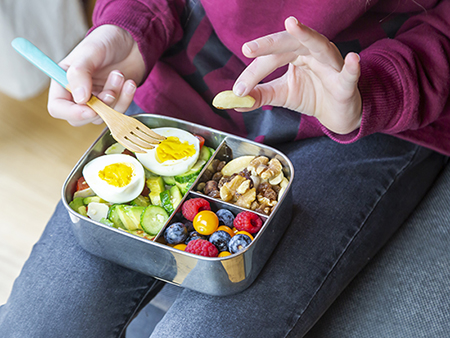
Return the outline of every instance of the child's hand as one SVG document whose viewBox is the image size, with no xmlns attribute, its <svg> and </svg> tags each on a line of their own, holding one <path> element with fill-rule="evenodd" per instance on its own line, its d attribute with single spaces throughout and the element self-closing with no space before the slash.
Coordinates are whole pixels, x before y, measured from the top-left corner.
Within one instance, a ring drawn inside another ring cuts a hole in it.
<svg viewBox="0 0 450 338">
<path fill-rule="evenodd" d="M 101 123 L 102 121 L 92 109 L 85 105 L 92 93 L 97 96 L 108 105 L 120 112 L 125 112 L 132 102 L 136 88 L 136 84 L 141 82 L 145 73 L 145 65 L 136 43 L 129 33 L 119 27 L 111 25 L 105 25 L 99 27 L 89 34 L 65 59 L 60 62 L 60 66 L 67 71 L 67 76 L 72 93 L 71 94 L 54 81 L 52 81 L 49 92 L 48 110 L 53 117 L 66 120 L 75 127 L 89 123 Z"/>
<path fill-rule="evenodd" d="M 243 72 L 237 80 L 233 89 L 236 95 L 243 96 L 249 94 L 257 100 L 252 109 L 265 105 L 280 106 L 316 117 L 326 127 L 337 134 L 345 134 L 351 132 L 360 126 L 362 105 L 361 98 L 357 85 L 360 74 L 359 56 L 354 53 L 349 53 L 344 60 L 335 45 L 322 35 L 298 22 L 295 18 L 291 17 L 285 21 L 286 31 L 266 36 L 244 44 L 242 49 L 245 56 L 255 59 Z M 268 83 L 257 84 L 277 68 L 289 64 L 288 70 L 283 76 Z M 238 111 L 249 111 L 243 109 Z"/>
</svg>

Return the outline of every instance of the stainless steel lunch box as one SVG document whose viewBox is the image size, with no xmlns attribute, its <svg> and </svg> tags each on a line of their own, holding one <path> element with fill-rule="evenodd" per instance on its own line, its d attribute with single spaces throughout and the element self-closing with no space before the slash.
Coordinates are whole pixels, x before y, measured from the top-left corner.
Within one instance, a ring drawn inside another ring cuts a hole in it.
<svg viewBox="0 0 450 338">
<path fill-rule="evenodd" d="M 142 273 L 173 284 L 207 294 L 221 296 L 237 293 L 245 289 L 255 280 L 283 234 L 290 221 L 292 212 L 292 199 L 291 184 L 294 174 L 292 163 L 285 155 L 273 148 L 203 126 L 172 118 L 148 114 L 134 115 L 142 122 L 152 128 L 163 127 L 176 127 L 204 137 L 206 145 L 217 150 L 210 161 L 232 152 L 233 157 L 244 155 L 264 155 L 271 158 L 275 157 L 283 164 L 285 177 L 289 177 L 289 183 L 281 199 L 270 216 L 259 214 L 265 223 L 250 245 L 244 251 L 222 258 L 212 258 L 200 256 L 181 251 L 162 243 L 158 239 L 161 233 L 153 242 L 92 220 L 77 213 L 69 207 L 79 177 L 85 164 L 94 158 L 100 156 L 115 141 L 106 129 L 81 158 L 67 178 L 62 189 L 62 199 L 72 221 L 72 229 L 80 245 L 90 253 Z M 191 189 L 182 200 L 195 197 L 202 197 L 208 200 L 214 210 L 223 207 L 229 209 L 235 214 L 246 209 L 219 200 L 208 197 Z M 168 221 L 166 225 L 171 223 L 174 213 Z"/>
</svg>

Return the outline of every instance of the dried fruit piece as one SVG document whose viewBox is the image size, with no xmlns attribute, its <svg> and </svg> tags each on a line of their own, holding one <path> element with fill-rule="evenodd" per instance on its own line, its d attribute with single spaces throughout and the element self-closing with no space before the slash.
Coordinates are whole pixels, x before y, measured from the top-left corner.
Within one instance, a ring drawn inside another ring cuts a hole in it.
<svg viewBox="0 0 450 338">
<path fill-rule="evenodd" d="M 220 92 L 216 95 L 212 102 L 213 106 L 219 109 L 223 109 L 246 108 L 252 108 L 255 102 L 255 99 L 249 95 L 242 97 L 235 95 L 232 90 L 228 90 Z"/>
</svg>

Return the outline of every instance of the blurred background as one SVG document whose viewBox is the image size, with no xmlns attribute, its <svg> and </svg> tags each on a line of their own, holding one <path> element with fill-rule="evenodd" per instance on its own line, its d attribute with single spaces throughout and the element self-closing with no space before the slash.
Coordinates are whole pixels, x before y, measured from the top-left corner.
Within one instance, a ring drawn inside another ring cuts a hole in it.
<svg viewBox="0 0 450 338">
<path fill-rule="evenodd" d="M 58 62 L 83 38 L 89 27 L 94 0 L 43 0 L 34 2 L 26 0 L 3 0 L 0 9 L 0 95 L 0 209 L 1 214 L 0 233 L 0 305 L 6 302 L 14 282 L 31 251 L 33 245 L 38 240 L 60 197 L 63 183 L 77 161 L 103 130 L 104 125 L 99 126 L 89 125 L 76 128 L 63 121 L 52 118 L 47 112 L 48 78 L 14 51 L 9 43 L 16 37 L 25 37 L 35 44 L 54 60 Z"/>
</svg>

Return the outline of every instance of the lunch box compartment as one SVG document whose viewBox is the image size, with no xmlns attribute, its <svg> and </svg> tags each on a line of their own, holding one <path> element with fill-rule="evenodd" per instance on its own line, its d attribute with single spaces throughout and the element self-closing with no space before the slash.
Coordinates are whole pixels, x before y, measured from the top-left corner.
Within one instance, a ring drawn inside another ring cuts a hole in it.
<svg viewBox="0 0 450 338">
<path fill-rule="evenodd" d="M 287 157 L 275 149 L 238 137 L 209 128 L 172 118 L 149 114 L 141 114 L 134 116 L 151 128 L 164 127 L 175 127 L 203 136 L 207 146 L 213 148 L 215 152 L 177 208 L 155 239 L 151 241 L 92 220 L 77 213 L 69 207 L 76 185 L 85 164 L 104 153 L 107 148 L 115 142 L 108 130 L 104 131 L 77 163 L 65 182 L 62 191 L 63 202 L 72 220 L 72 229 L 80 245 L 90 253 L 123 266 L 164 281 L 207 294 L 221 296 L 233 294 L 242 291 L 254 281 L 275 247 L 290 222 L 292 211 L 292 200 L 291 183 L 294 173 L 292 164 Z M 277 158 L 283 165 L 285 177 L 289 178 L 289 183 L 281 199 L 270 215 L 258 214 L 265 222 L 251 244 L 241 252 L 222 258 L 216 257 L 212 258 L 191 254 L 171 247 L 163 243 L 162 235 L 165 228 L 176 220 L 182 204 L 187 199 L 201 197 L 209 201 L 213 212 L 224 207 L 235 214 L 247 210 L 230 203 L 204 195 L 194 190 L 201 176 L 213 159 L 229 159 L 231 154 L 233 158 L 243 155 L 264 155 L 270 158 Z"/>
</svg>

